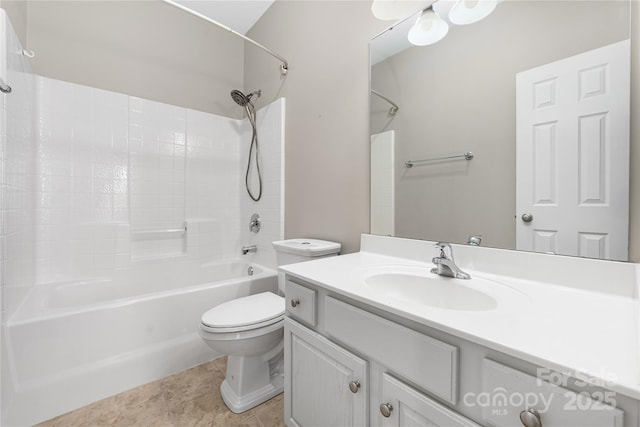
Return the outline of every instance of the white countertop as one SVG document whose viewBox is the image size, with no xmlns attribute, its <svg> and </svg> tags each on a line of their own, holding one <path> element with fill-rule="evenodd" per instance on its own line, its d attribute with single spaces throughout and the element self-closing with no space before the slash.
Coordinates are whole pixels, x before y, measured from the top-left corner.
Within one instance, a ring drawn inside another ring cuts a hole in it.
<svg viewBox="0 0 640 427">
<path fill-rule="evenodd" d="M 469 311 L 442 309 L 389 298 L 365 285 L 360 278 L 360 273 L 379 266 L 412 266 L 431 269 L 431 263 L 363 251 L 357 253 L 279 267 L 284 272 L 334 292 L 394 314 L 543 367 L 571 375 L 581 380 L 589 379 L 592 383 L 636 399 L 640 399 L 640 312 L 638 299 L 633 297 L 496 275 L 464 268 L 473 278 L 478 277 L 498 282 L 509 287 L 510 291 L 498 296 L 498 308 L 487 311 Z"/>
</svg>

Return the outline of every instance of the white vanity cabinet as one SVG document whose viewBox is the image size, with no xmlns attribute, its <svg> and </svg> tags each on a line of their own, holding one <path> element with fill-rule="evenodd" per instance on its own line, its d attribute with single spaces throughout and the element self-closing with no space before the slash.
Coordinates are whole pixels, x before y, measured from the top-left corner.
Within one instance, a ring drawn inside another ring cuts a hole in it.
<svg viewBox="0 0 640 427">
<path fill-rule="evenodd" d="M 372 306 L 300 278 L 288 275 L 287 289 L 292 289 L 292 295 L 287 295 L 287 317 L 285 321 L 285 421 L 288 426 L 337 426 L 341 427 L 356 426 L 389 427 L 395 426 L 456 427 L 460 426 L 515 427 L 628 427 L 640 425 L 640 402 L 627 396 L 611 394 L 602 388 L 570 383 L 565 389 L 536 376 L 538 366 L 385 311 L 383 306 Z M 613 397 L 598 403 L 598 395 Z"/>
<path fill-rule="evenodd" d="M 423 389 L 443 400 L 455 404 L 457 397 L 457 348 L 362 310 L 314 289 L 305 290 L 300 281 L 287 280 L 287 289 L 293 289 L 294 297 L 287 295 L 287 300 L 300 300 L 294 304 L 287 304 L 287 317 L 285 321 L 285 422 L 290 426 L 346 427 L 351 426 L 479 426 L 424 394 Z M 390 369 L 375 369 L 376 378 L 370 378 L 370 360 L 386 364 Z M 410 378 L 420 389 L 404 382 L 400 378 Z M 304 313 L 314 313 L 301 315 L 301 307 L 305 300 L 307 304 Z M 369 384 L 376 381 L 375 391 Z M 308 295 L 303 301 L 299 295 Z"/>
</svg>

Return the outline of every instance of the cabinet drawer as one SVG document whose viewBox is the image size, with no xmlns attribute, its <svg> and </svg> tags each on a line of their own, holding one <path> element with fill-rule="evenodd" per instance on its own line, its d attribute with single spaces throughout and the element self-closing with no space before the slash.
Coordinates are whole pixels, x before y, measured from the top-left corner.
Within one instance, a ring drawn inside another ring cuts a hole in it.
<svg viewBox="0 0 640 427">
<path fill-rule="evenodd" d="M 436 426 L 459 427 L 480 427 L 479 425 L 433 400 L 408 385 L 385 373 L 382 379 L 382 401 L 380 405 L 380 415 L 383 427 L 402 426 Z"/>
<path fill-rule="evenodd" d="M 286 310 L 289 315 L 309 325 L 314 326 L 316 325 L 316 291 L 303 286 L 290 280 L 286 280 L 285 288 L 286 302 Z"/>
<path fill-rule="evenodd" d="M 545 427 L 623 427 L 623 411 L 590 398 L 586 392 L 580 394 L 534 377 L 490 360 L 484 358 L 483 367 L 483 399 L 470 399 L 465 395 L 465 404 L 481 404 L 484 420 L 497 427 L 511 427 L 515 425 L 521 425 L 520 418 L 520 412 L 526 410 L 535 410 L 539 413 L 541 424 Z"/>
<path fill-rule="evenodd" d="M 327 334 L 331 337 L 385 365 L 394 367 L 395 373 L 411 380 L 415 384 L 453 404 L 457 401 L 458 348 L 434 339 L 405 327 L 354 307 L 327 296 L 325 307 L 325 326 Z"/>
</svg>

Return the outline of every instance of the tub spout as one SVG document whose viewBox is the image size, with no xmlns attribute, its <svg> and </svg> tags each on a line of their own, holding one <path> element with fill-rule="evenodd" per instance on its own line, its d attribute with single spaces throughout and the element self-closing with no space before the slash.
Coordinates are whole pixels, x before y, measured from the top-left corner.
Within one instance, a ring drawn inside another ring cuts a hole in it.
<svg viewBox="0 0 640 427">
<path fill-rule="evenodd" d="M 254 253 L 257 252 L 257 248 L 256 245 L 252 245 L 248 246 L 243 246 L 242 249 L 242 254 L 245 255 L 250 252 Z"/>
</svg>

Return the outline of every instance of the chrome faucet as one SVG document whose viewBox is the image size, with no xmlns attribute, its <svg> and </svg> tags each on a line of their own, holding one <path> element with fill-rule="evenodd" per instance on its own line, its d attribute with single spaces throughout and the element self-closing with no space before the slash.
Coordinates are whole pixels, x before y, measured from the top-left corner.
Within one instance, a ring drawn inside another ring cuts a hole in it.
<svg viewBox="0 0 640 427">
<path fill-rule="evenodd" d="M 439 256 L 434 257 L 432 261 L 435 265 L 435 267 L 431 269 L 431 273 L 437 274 L 443 276 L 461 279 L 470 279 L 471 277 L 469 274 L 464 272 L 455 264 L 452 249 L 449 243 L 439 242 L 435 245 L 440 251 Z M 449 255 L 448 257 L 446 251 L 447 247 L 449 251 Z"/>
<path fill-rule="evenodd" d="M 257 252 L 257 246 L 255 245 L 252 245 L 248 246 L 243 246 L 242 249 L 242 254 L 245 255 L 250 252 L 254 253 Z"/>
</svg>

